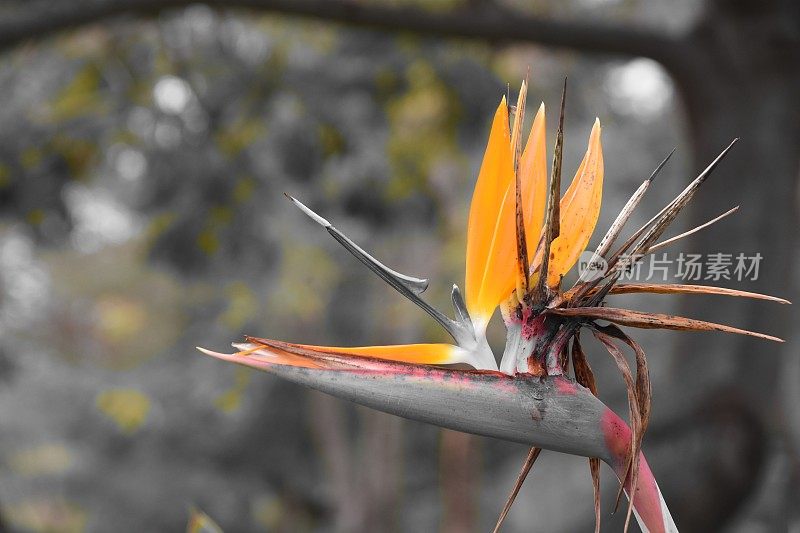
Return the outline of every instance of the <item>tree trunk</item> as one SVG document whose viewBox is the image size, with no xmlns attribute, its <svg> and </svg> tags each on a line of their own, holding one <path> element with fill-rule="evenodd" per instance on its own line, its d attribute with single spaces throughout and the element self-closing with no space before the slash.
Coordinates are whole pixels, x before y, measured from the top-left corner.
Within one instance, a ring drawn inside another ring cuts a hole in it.
<svg viewBox="0 0 800 533">
<path fill-rule="evenodd" d="M 740 203 L 742 211 L 724 222 L 724 228 L 701 232 L 692 240 L 692 252 L 706 254 L 720 252 L 736 254 L 763 255 L 757 282 L 722 281 L 718 283 L 734 286 L 749 282 L 752 289 L 797 301 L 797 288 L 793 284 L 792 262 L 798 242 L 797 182 L 800 160 L 800 4 L 791 1 L 717 0 L 709 4 L 705 19 L 687 39 L 685 63 L 673 73 L 681 89 L 688 114 L 697 170 L 704 168 L 735 136 L 741 140 L 705 186 L 690 216 L 695 226 Z M 791 415 L 781 403 L 779 388 L 781 367 L 795 351 L 786 345 L 776 345 L 737 336 L 723 337 L 717 334 L 692 334 L 679 337 L 674 375 L 686 384 L 681 389 L 691 393 L 672 400 L 677 410 L 695 410 L 698 405 L 712 406 L 722 387 L 735 383 L 740 401 L 755 409 L 761 428 L 753 428 L 754 433 L 765 429 L 771 439 L 780 438 L 779 420 Z M 720 452 L 701 471 L 684 473 L 697 479 L 695 485 L 715 488 L 706 494 L 708 506 L 698 506 L 695 501 L 673 510 L 686 531 L 719 529 L 757 484 L 758 468 L 739 469 L 736 464 L 722 464 L 727 459 Z M 774 309 L 749 301 L 724 301 L 694 298 L 686 304 L 685 314 L 785 337 L 791 333 L 789 308 Z M 754 472 L 753 479 L 742 479 L 742 470 Z M 739 465 L 757 458 L 737 457 Z"/>
<path fill-rule="evenodd" d="M 479 443 L 475 436 L 468 434 L 442 429 L 441 436 L 440 473 L 441 479 L 443 508 L 440 529 L 441 533 L 467 533 L 476 531 L 476 525 L 478 516 L 477 507 L 479 500 L 479 495 L 477 490 L 480 465 L 480 458 Z"/>
</svg>

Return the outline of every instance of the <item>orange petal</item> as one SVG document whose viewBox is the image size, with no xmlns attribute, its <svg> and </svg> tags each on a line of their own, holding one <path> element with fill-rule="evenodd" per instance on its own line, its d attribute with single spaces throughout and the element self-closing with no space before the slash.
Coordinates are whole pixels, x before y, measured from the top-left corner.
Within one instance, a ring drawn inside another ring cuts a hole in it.
<svg viewBox="0 0 800 533">
<path fill-rule="evenodd" d="M 603 172 L 603 159 L 601 141 L 601 130 L 599 120 L 596 120 L 591 132 L 587 151 L 570 186 L 561 200 L 560 207 L 560 234 L 551 247 L 551 255 L 548 273 L 548 286 L 553 287 L 558 286 L 561 277 L 571 269 L 588 243 L 598 219 L 602 196 Z"/>
<path fill-rule="evenodd" d="M 487 148 L 476 185 L 469 216 L 465 297 L 470 316 L 486 323 L 498 305 L 507 298 L 515 288 L 517 280 L 515 214 L 515 188 L 512 141 L 509 130 L 507 106 L 503 99 L 495 116 Z M 536 115 L 519 163 L 520 179 L 528 254 L 530 258 L 539 241 L 546 200 L 547 175 L 546 162 L 546 128 L 545 109 L 542 103 Z M 515 135 L 521 134 L 515 124 Z"/>
<path fill-rule="evenodd" d="M 445 364 L 463 362 L 464 351 L 455 346 L 447 344 L 413 344 L 355 347 L 334 347 L 299 344 L 247 336 L 247 340 L 255 346 L 262 345 L 268 346 L 272 349 L 289 353 L 303 353 L 310 356 L 318 355 L 322 356 L 331 355 L 350 355 L 402 362 L 422 364 Z"/>
<path fill-rule="evenodd" d="M 515 225 L 514 214 L 515 199 L 513 187 L 514 174 L 507 105 L 504 97 L 495 114 L 488 143 L 475 188 L 470 209 L 467 240 L 465 298 L 468 310 L 473 319 L 487 322 L 500 302 L 509 295 L 515 283 L 516 255 Z"/>
<path fill-rule="evenodd" d="M 333 347 L 298 344 L 247 336 L 247 343 L 234 344 L 240 351 L 230 355 L 222 354 L 198 347 L 201 352 L 217 357 L 236 362 L 246 359 L 251 356 L 258 358 L 266 364 L 271 364 L 307 368 L 336 368 L 358 366 L 369 363 L 369 359 L 416 364 L 448 364 L 469 362 L 469 353 L 455 346 L 447 344 L 416 344 L 358 347 Z"/>
<path fill-rule="evenodd" d="M 519 170 L 522 194 L 528 257 L 533 257 L 540 238 L 546 204 L 547 190 L 546 139 L 546 126 L 545 107 L 542 103 L 535 117 L 519 166 Z"/>
<path fill-rule="evenodd" d="M 456 346 L 445 344 L 409 344 L 405 345 L 392 345 L 357 347 L 333 347 L 302 345 L 293 345 L 312 351 L 316 351 L 324 353 L 332 352 L 336 353 L 374 358 L 393 361 L 421 364 L 446 364 L 459 362 L 457 357 L 459 350 Z"/>
</svg>

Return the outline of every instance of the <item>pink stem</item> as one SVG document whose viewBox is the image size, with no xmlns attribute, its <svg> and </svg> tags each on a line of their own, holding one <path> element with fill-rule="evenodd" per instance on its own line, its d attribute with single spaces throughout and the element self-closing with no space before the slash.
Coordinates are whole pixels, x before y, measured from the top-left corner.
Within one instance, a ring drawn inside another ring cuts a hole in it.
<svg viewBox="0 0 800 533">
<path fill-rule="evenodd" d="M 652 472 L 643 454 L 640 453 L 639 471 L 634 500 L 634 511 L 643 531 L 653 533 L 662 533 L 677 532 L 677 528 L 667 508 Z M 627 460 L 630 452 L 631 438 L 631 432 L 628 425 L 617 415 L 608 408 L 603 415 L 601 422 L 601 426 L 610 456 L 605 459 L 620 479 L 626 474 Z M 627 495 L 631 495 L 630 478 L 626 482 L 625 490 Z"/>
</svg>

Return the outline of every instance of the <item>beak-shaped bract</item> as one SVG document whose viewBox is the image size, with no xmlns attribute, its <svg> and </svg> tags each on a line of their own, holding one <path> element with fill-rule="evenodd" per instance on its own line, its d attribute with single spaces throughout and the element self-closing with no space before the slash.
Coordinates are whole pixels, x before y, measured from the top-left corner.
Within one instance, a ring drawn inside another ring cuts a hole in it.
<svg viewBox="0 0 800 533">
<path fill-rule="evenodd" d="M 219 359 L 266 371 L 288 380 L 385 412 L 457 430 L 511 441 L 576 455 L 599 458 L 611 466 L 620 478 L 624 476 L 631 442 L 628 426 L 588 390 L 561 376 L 543 378 L 524 374 L 513 376 L 494 371 L 463 371 L 381 360 L 331 349 L 321 349 L 264 339 L 249 338 L 249 343 L 235 345 L 239 353 L 225 354 L 200 349 L 205 353 Z M 677 531 L 646 461 L 642 458 L 634 508 L 643 530 L 653 532 Z"/>
</svg>

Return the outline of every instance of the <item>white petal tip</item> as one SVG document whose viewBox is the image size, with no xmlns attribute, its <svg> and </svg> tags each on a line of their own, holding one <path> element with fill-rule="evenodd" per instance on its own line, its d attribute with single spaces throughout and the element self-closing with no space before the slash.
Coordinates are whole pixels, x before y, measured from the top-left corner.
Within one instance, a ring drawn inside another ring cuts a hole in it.
<svg viewBox="0 0 800 533">
<path fill-rule="evenodd" d="M 330 222 L 316 213 L 301 202 L 295 198 L 288 194 L 284 193 L 298 208 L 310 218 L 319 224 L 326 228 L 331 226 Z"/>
<path fill-rule="evenodd" d="M 218 352 L 213 351 L 202 347 L 196 346 L 195 348 L 202 353 L 209 356 L 217 358 L 224 359 L 230 358 L 233 354 L 229 354 Z"/>
<path fill-rule="evenodd" d="M 251 351 L 254 347 L 255 349 L 256 345 L 251 343 L 232 343 L 231 346 L 235 348 L 240 352 Z"/>
</svg>

